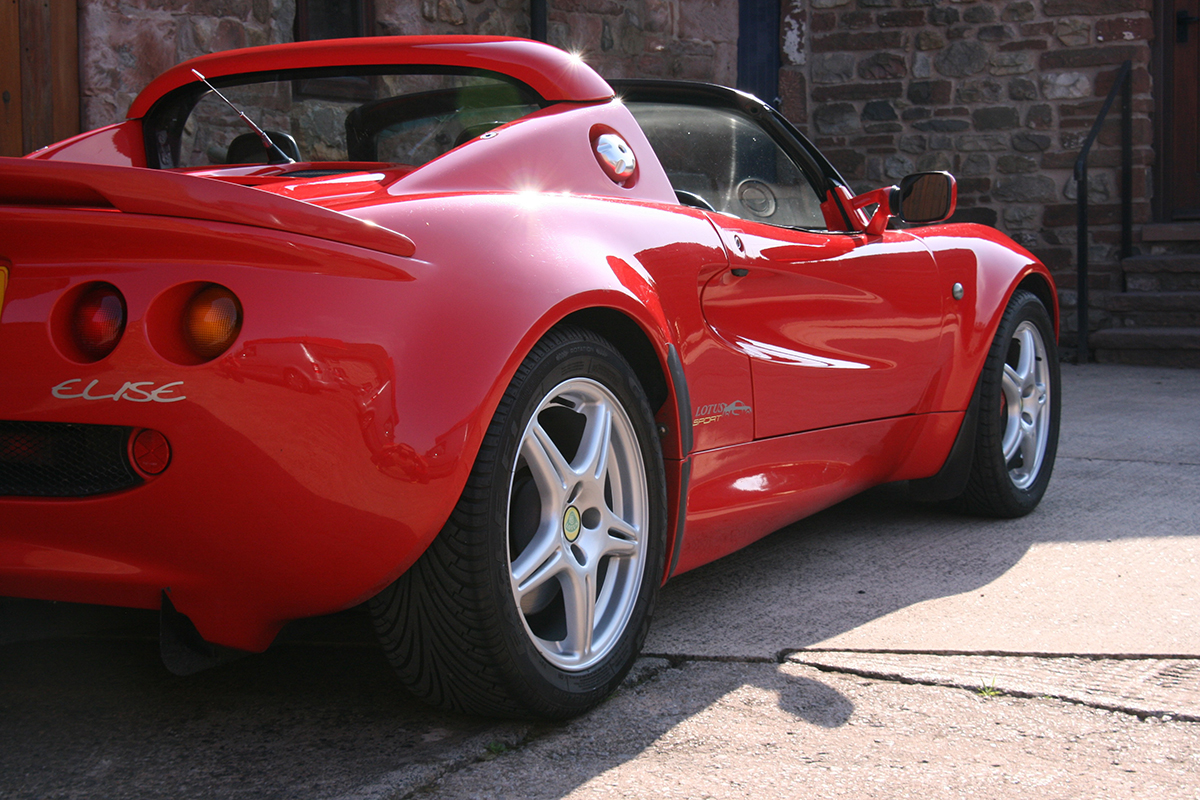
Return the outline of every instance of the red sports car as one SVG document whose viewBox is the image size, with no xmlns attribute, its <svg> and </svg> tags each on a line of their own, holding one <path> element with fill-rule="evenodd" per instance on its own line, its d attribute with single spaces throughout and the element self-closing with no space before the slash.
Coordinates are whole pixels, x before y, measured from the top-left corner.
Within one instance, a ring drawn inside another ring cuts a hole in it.
<svg viewBox="0 0 1200 800">
<path fill-rule="evenodd" d="M 263 651 L 287 621 L 368 603 L 385 650 L 410 691 L 446 708 L 501 715 L 571 716 L 606 698 L 630 667 L 645 637 L 660 584 L 880 482 L 910 481 L 915 495 L 1002 517 L 1029 513 L 1044 494 L 1055 458 L 1059 410 L 1056 287 L 1039 260 L 991 228 L 942 222 L 955 210 L 955 181 L 946 173 L 922 173 L 857 197 L 826 159 L 774 110 L 744 93 L 705 84 L 605 81 L 578 59 L 540 42 L 484 37 L 419 37 L 307 42 L 208 55 L 170 69 L 138 95 L 125 121 L 0 164 L 0 595 L 162 609 L 164 660 L 183 674 L 240 651 Z"/>
</svg>

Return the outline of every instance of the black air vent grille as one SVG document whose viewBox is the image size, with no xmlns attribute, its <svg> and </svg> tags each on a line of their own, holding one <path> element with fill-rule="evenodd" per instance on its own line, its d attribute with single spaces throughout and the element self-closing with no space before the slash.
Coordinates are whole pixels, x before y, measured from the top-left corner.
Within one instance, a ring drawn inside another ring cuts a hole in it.
<svg viewBox="0 0 1200 800">
<path fill-rule="evenodd" d="M 0 495 L 40 497 L 81 497 L 116 491 L 138 485 L 143 481 L 128 462 L 128 442 L 133 428 L 127 427 L 60 423 L 0 421 Z"/>
</svg>

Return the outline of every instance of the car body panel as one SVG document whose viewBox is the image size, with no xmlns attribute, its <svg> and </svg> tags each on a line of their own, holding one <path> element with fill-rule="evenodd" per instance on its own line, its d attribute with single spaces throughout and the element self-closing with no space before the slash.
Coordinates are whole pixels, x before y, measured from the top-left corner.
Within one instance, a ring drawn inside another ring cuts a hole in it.
<svg viewBox="0 0 1200 800">
<path fill-rule="evenodd" d="M 438 534 L 458 501 L 493 415 L 521 363 L 548 331 L 563 323 L 587 327 L 620 348 L 647 392 L 661 435 L 669 509 L 667 577 L 698 566 L 876 483 L 934 476 L 954 444 L 1005 303 L 1018 286 L 1038 286 L 1057 321 L 1052 282 L 1043 264 L 999 234 L 977 226 L 945 225 L 882 234 L 784 228 L 682 204 L 645 131 L 604 81 L 567 54 L 533 42 L 475 37 L 383 39 L 282 45 L 206 57 L 171 69 L 138 96 L 126 123 L 77 137 L 23 159 L 0 159 L 0 265 L 8 275 L 0 310 L 0 423 L 90 425 L 158 431 L 170 445 L 170 464 L 118 491 L 79 497 L 0 496 L 0 594 L 154 608 L 168 598 L 208 642 L 262 651 L 287 620 L 344 609 L 373 596 L 410 567 Z M 222 164 L 174 170 L 149 169 L 142 120 L 159 102 L 195 82 L 192 67 L 212 76 L 344 64 L 440 64 L 501 72 L 541 92 L 546 106 L 455 145 L 423 164 L 368 163 Z M 225 352 L 210 360 L 191 358 L 180 343 L 182 309 L 196 290 L 212 283 L 232 291 L 243 308 L 241 330 Z M 99 360 L 82 359 L 71 346 L 76 299 L 96 283 L 119 288 L 127 317 L 117 348 Z M 599 135 L 619 134 L 638 158 L 632 177 L 613 178 L 596 154 Z M 797 141 L 789 145 L 808 175 L 844 189 L 833 169 Z M 730 103 L 765 121 L 771 138 L 794 135 L 753 99 L 729 93 Z M 855 218 L 831 188 L 822 209 L 828 219 Z M 685 91 L 721 101 L 723 89 Z M 963 301 L 951 299 L 953 283 L 966 287 Z M 868 369 L 832 369 L 843 361 Z"/>
</svg>

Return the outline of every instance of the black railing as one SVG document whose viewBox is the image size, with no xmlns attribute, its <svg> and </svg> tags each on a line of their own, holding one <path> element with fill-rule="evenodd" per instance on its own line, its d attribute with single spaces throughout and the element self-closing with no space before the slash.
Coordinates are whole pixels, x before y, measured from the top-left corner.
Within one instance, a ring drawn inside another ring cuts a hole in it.
<svg viewBox="0 0 1200 800">
<path fill-rule="evenodd" d="M 1132 61 L 1126 61 L 1122 66 L 1075 163 L 1074 173 L 1077 183 L 1077 261 L 1078 363 L 1085 363 L 1089 360 L 1088 343 L 1089 324 L 1088 279 L 1088 171 L 1087 158 L 1119 90 L 1122 96 L 1121 131 L 1121 259 L 1129 257 L 1132 251 Z"/>
</svg>

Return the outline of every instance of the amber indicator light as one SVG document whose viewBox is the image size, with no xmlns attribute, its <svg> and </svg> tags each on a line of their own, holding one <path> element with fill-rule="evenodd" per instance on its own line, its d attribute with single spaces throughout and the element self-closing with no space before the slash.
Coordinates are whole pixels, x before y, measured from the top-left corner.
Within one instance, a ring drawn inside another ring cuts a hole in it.
<svg viewBox="0 0 1200 800">
<path fill-rule="evenodd" d="M 239 334 L 242 322 L 242 307 L 236 296 L 227 288 L 217 285 L 210 285 L 197 292 L 184 310 L 184 337 L 189 349 L 205 360 L 215 358 L 231 346 Z"/>
<path fill-rule="evenodd" d="M 126 319 L 126 308 L 124 299 L 119 291 L 111 284 L 97 284 L 84 292 L 78 300 L 72 322 L 72 330 L 76 345 L 88 360 L 97 361 L 111 353 L 119 341 L 124 330 Z"/>
</svg>

